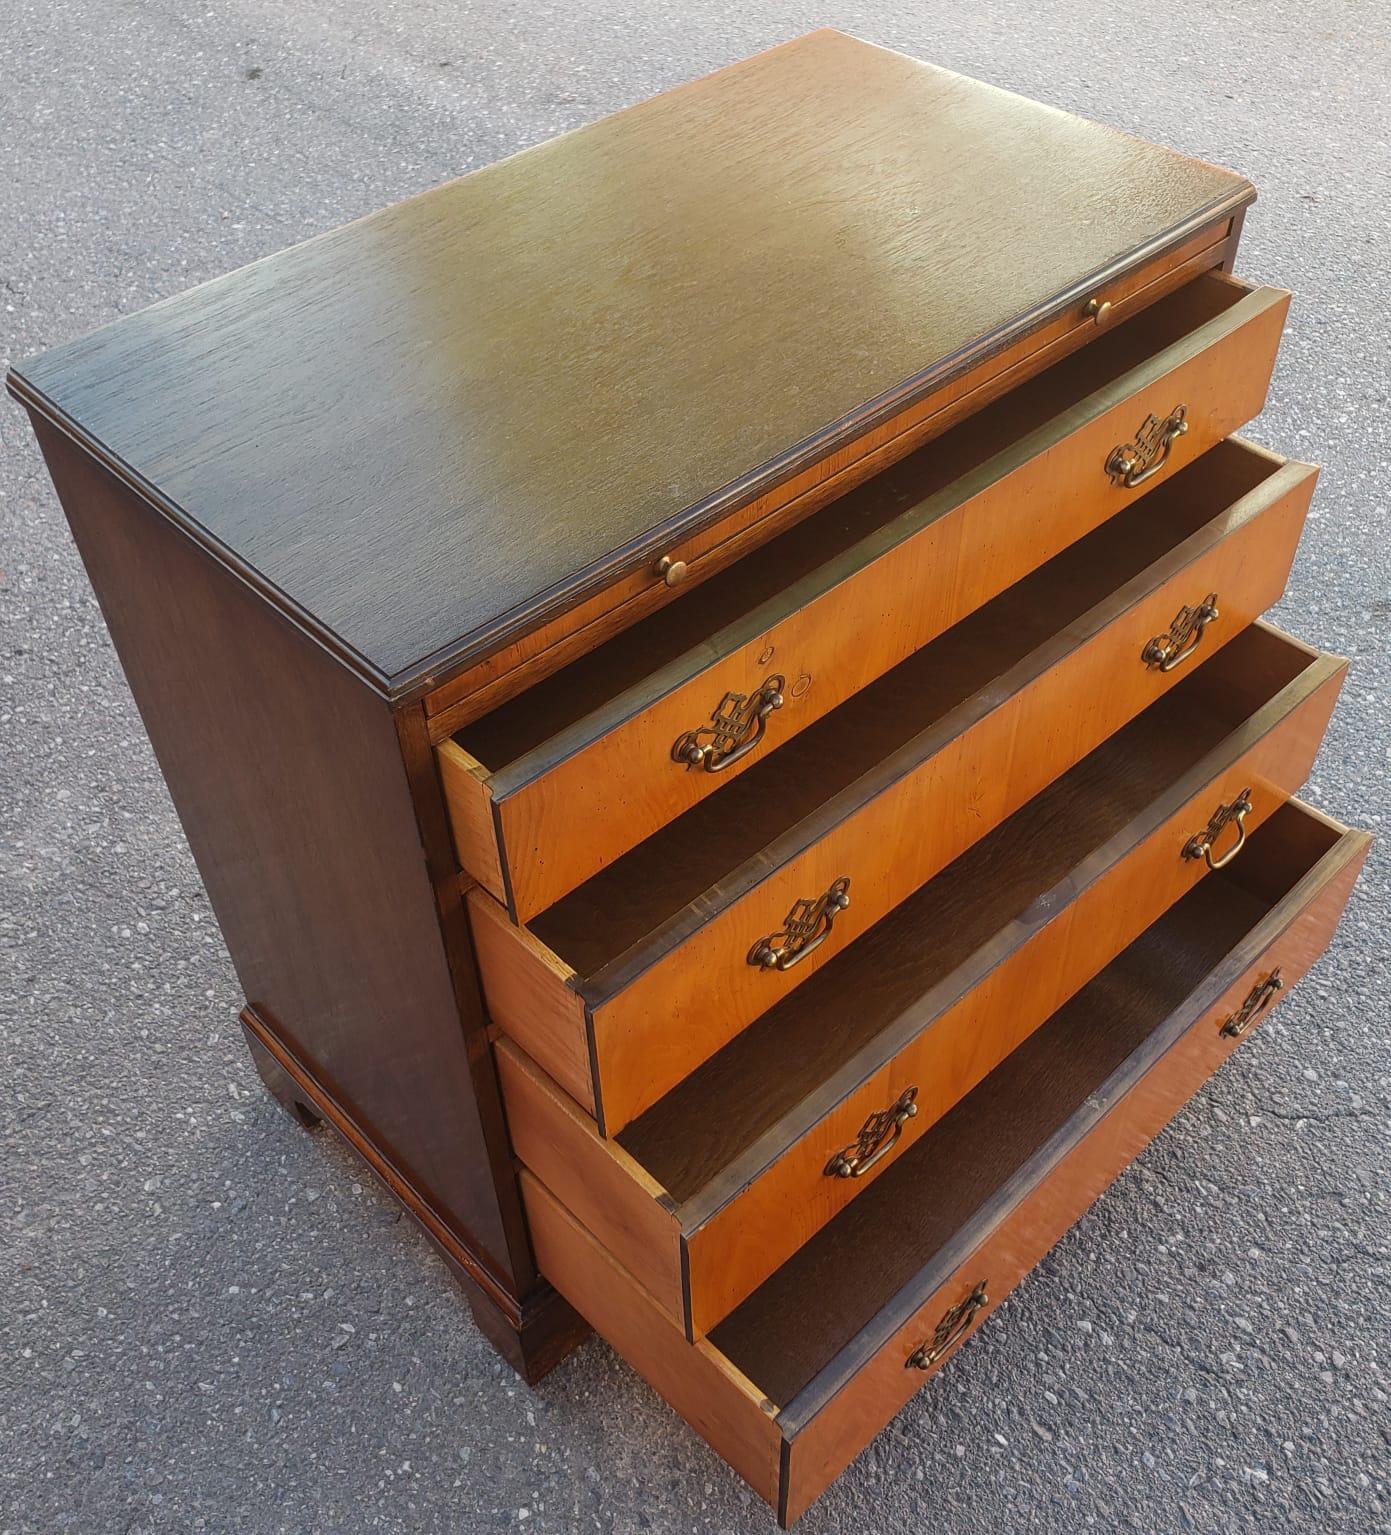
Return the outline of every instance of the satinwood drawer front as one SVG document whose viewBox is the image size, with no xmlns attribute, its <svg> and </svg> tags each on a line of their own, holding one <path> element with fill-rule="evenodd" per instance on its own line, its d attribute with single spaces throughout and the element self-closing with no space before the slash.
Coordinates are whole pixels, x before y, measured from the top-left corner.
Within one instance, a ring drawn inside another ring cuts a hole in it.
<svg viewBox="0 0 1391 1535">
<path fill-rule="evenodd" d="M 613 1135 L 921 884 L 1219 649 L 1281 594 L 1312 489 L 1316 471 L 1233 439 L 1224 442 L 951 628 L 714 796 L 692 809 L 521 928 L 483 890 L 469 892 L 483 987 L 492 1017 Z"/>
<path fill-rule="evenodd" d="M 537 1261 L 558 1289 L 791 1524 L 1017 1284 L 1324 950 L 1371 841 L 1291 801 L 1253 833 L 1240 858 L 1197 884 L 1015 1050 L 879 1178 L 705 1338 L 690 1344 L 635 1280 L 538 1179 L 522 1175 Z"/>
<path fill-rule="evenodd" d="M 512 1041 L 500 1040 L 496 1051 L 516 1154 L 589 1228 L 692 1338 L 714 1327 L 815 1232 L 879 1177 L 1047 1017 L 1269 816 L 1306 780 L 1347 666 L 1258 623 L 975 845 L 611 1140 Z M 1206 858 L 1193 845 L 1216 813 L 1237 806 Z"/>
<path fill-rule="evenodd" d="M 736 567 L 459 731 L 437 749 L 459 857 L 465 870 L 523 923 L 805 729 L 990 598 L 1139 497 L 1253 417 L 1263 405 L 1289 295 L 1208 273 L 965 421 L 925 450 L 740 562 Z"/>
</svg>

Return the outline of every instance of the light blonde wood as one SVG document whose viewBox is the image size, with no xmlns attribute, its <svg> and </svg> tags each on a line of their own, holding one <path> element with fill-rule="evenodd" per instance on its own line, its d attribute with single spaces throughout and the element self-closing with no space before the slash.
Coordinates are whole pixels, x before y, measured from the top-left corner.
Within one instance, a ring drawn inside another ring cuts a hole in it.
<svg viewBox="0 0 1391 1535">
<path fill-rule="evenodd" d="M 552 1190 L 626 1267 L 677 1324 L 684 1326 L 679 1224 L 670 1197 L 617 1142 L 601 1139 L 592 1120 L 512 1042 L 504 1038 L 495 1047 L 510 1136 L 516 1156 Z"/>
<path fill-rule="evenodd" d="M 1126 1095 L 958 1269 L 890 1343 L 878 1352 L 791 1443 L 782 1523 L 789 1527 L 895 1414 L 929 1376 L 904 1368 L 904 1361 L 934 1328 L 944 1311 L 985 1278 L 989 1283 L 989 1302 L 980 1319 L 996 1308 L 1225 1060 L 1239 1042 L 1220 1034 L 1220 1027 L 1256 983 L 1278 965 L 1289 989 L 1326 949 L 1366 855 L 1369 838 L 1349 832 L 1361 850 L 1306 908 L 1294 915 L 1288 928 Z"/>
<path fill-rule="evenodd" d="M 902 1154 L 1042 1023 L 1206 873 L 1204 862 L 1182 858 L 1183 846 L 1217 808 L 1250 787 L 1253 809 L 1245 823 L 1252 832 L 1306 781 L 1347 670 L 1341 667 L 1226 769 L 1177 808 L 1164 824 L 1035 932 L 890 1061 L 848 1091 L 820 1122 L 686 1237 L 692 1326 L 697 1334 L 708 1331 Z M 911 1085 L 918 1088 L 916 1117 L 906 1122 L 896 1150 L 861 1179 L 826 1178 L 823 1170 L 836 1149 L 854 1142 L 861 1125 Z"/>
<path fill-rule="evenodd" d="M 461 869 L 503 900 L 504 882 L 499 846 L 493 821 L 491 796 L 486 784 L 487 770 L 455 741 L 445 739 L 435 750 L 457 855 Z"/>
<path fill-rule="evenodd" d="M 777 1504 L 781 1439 L 768 1404 L 758 1389 L 718 1352 L 705 1343 L 689 1344 L 651 1299 L 537 1179 L 523 1171 L 521 1185 L 538 1264 L 560 1292 L 627 1361 L 748 1484 L 771 1504 Z"/>
<path fill-rule="evenodd" d="M 1128 504 L 1163 476 L 1191 462 L 1260 411 L 1289 303 L 1288 293 L 1260 289 L 1217 322 L 1218 340 L 1099 414 L 1079 407 L 1076 426 L 1058 443 L 998 471 L 992 482 L 963 499 L 958 488 L 941 493 L 942 513 L 914 537 L 851 573 L 832 589 L 663 696 L 659 696 L 497 803 L 518 920 L 525 921 L 901 661 L 1003 589 Z M 719 774 L 687 771 L 671 760 L 671 744 L 687 730 L 705 723 L 726 692 L 752 693 L 771 672 L 787 676 L 784 706 L 769 721 L 765 746 Z M 1189 428 L 1159 475 L 1140 490 L 1119 489 L 1102 471 L 1108 453 L 1152 412 L 1162 418 L 1180 402 L 1188 408 Z"/>
<path fill-rule="evenodd" d="M 868 1354 L 843 1385 L 800 1414 L 799 1426 L 789 1432 L 781 1415 L 788 1402 L 775 1402 L 706 1340 L 689 1344 L 642 1288 L 550 1191 L 529 1173 L 520 1175 L 540 1268 L 568 1300 L 778 1513 L 789 1527 L 904 1405 L 958 1350 L 927 1372 L 906 1369 L 905 1362 L 947 1311 L 984 1279 L 990 1297 L 971 1330 L 976 1330 L 1237 1046 L 1220 1028 L 1256 983 L 1278 966 L 1289 991 L 1327 946 L 1371 842 L 1364 834 L 1346 831 L 1334 852 L 1336 871 L 1309 888 L 1296 887 L 1271 916 L 1280 925 L 1210 1007 L 1194 999 L 1192 1025 L 962 1261 L 884 1344 Z"/>
<path fill-rule="evenodd" d="M 612 1135 L 915 889 L 1185 675 L 1146 669 L 1137 659 L 1146 639 L 1166 631 L 1176 610 L 1216 589 L 1222 594 L 1223 618 L 1209 627 L 1202 643 L 1207 656 L 1277 599 L 1283 590 L 1312 487 L 1306 480 L 1188 565 L 1135 599 L 1081 644 L 1073 633 L 1059 637 L 1046 670 L 1026 679 L 1001 678 L 990 708 L 952 732 L 936 753 L 831 829 L 814 846 L 776 869 L 741 897 L 722 907 L 664 959 L 653 964 L 591 1015 L 605 1132 Z M 837 917 L 832 936 L 791 971 L 761 970 L 745 962 L 751 944 L 778 929 L 795 900 L 813 897 L 847 874 L 855 882 L 853 903 Z"/>
<path fill-rule="evenodd" d="M 593 1114 L 595 1106 L 584 1003 L 571 986 L 572 971 L 524 929 L 515 926 L 487 892 L 475 887 L 468 892 L 468 907 L 478 964 L 492 1021 L 518 1041 L 578 1101 Z"/>
<path fill-rule="evenodd" d="M 952 425 L 1095 336 L 1095 324 L 1081 304 L 1049 321 L 948 384 L 907 407 L 781 485 L 670 549 L 670 556 L 688 564 L 687 581 L 678 589 L 667 588 L 652 569 L 637 570 L 454 676 L 440 678 L 424 700 L 433 739 L 437 741 L 680 594 L 687 595 L 701 581 Z M 1115 322 L 1132 315 L 1226 258 L 1232 225 L 1225 217 L 1095 294 L 1111 303 Z"/>
<path fill-rule="evenodd" d="M 1253 809 L 1245 824 L 1252 832 L 1306 780 L 1346 672 L 1344 663 L 1268 729 L 1235 733 L 1255 737 L 1220 773 L 1175 806 L 1163 824 L 992 967 L 887 1063 L 865 1076 L 853 1061 L 816 1092 L 828 1104 L 824 1117 L 770 1160 L 726 1172 L 733 1191 L 703 1220 L 672 1201 L 667 1192 L 619 1143 L 601 1137 L 594 1122 L 509 1041 L 499 1040 L 498 1057 L 514 1148 L 522 1161 L 558 1194 L 691 1337 L 705 1334 L 877 1177 L 1062 1004 L 1206 873 L 1205 864 L 1182 858 L 1182 847 L 1216 807 L 1250 788 Z M 918 1087 L 917 1116 L 906 1123 L 896 1151 L 863 1179 L 827 1178 L 823 1170 L 836 1148 L 853 1143 L 863 1120 L 892 1102 L 907 1084 Z"/>
</svg>

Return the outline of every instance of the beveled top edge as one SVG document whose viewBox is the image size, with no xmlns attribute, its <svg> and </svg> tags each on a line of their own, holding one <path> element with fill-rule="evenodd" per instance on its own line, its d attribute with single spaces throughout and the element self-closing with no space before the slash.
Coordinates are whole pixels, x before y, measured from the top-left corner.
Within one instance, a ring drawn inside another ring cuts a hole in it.
<svg viewBox="0 0 1391 1535">
<path fill-rule="evenodd" d="M 1095 289 L 1252 202 L 1256 193 L 1250 183 L 1233 172 L 1208 167 L 1221 193 L 1180 221 L 975 337 L 800 438 L 709 493 L 688 501 L 663 519 L 508 605 L 430 650 L 405 661 L 415 644 L 381 645 L 381 635 L 344 622 L 302 579 L 306 555 L 294 554 L 297 566 L 264 559 L 265 547 L 240 535 L 246 530 L 198 511 L 197 497 L 190 499 L 135 437 L 120 450 L 121 431 L 106 432 L 100 409 L 86 415 L 83 392 L 67 390 L 60 373 L 46 379 L 34 360 L 14 364 L 6 381 L 10 392 L 88 452 L 367 683 L 392 701 L 410 700 L 651 561 L 668 544 L 707 528 L 943 385 L 984 358 L 1023 337 Z M 187 304 L 191 296 L 219 286 L 362 226 L 440 194 L 446 187 L 488 176 L 513 163 L 669 97 L 680 97 L 704 83 L 698 79 L 512 156 L 347 224 L 140 310 L 147 317 Z M 888 57 L 891 53 L 824 28 L 810 37 Z M 391 591 L 390 545 L 370 550 L 372 559 L 385 555 L 380 601 Z M 1012 93 L 977 82 L 966 82 L 991 99 L 1011 98 Z M 123 316 L 96 334 L 121 333 L 138 315 Z M 138 362 L 141 349 L 128 347 L 114 360 Z M 1053 108 L 1041 108 L 1062 122 L 1082 120 Z M 796 49 L 807 37 L 767 50 L 771 54 Z M 84 337 L 46 353 L 47 357 L 83 345 Z M 1107 128 L 1104 133 L 1142 145 L 1143 141 Z M 966 80 L 936 66 L 924 67 L 943 77 Z M 1165 151 L 1172 159 L 1198 166 L 1201 162 Z M 449 633 L 446 613 L 438 632 Z M 426 644 L 433 637 L 417 629 Z M 764 448 L 778 440 L 772 433 Z"/>
</svg>

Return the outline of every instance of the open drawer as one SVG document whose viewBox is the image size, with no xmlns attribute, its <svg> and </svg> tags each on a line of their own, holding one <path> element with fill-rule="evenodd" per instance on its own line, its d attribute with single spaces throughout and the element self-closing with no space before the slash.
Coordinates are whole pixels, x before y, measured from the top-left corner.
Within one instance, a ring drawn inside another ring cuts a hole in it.
<svg viewBox="0 0 1391 1535">
<path fill-rule="evenodd" d="M 1272 629 L 1258 624 L 937 875 L 792 995 L 781 1001 L 611 1141 L 511 1040 L 499 1040 L 496 1053 L 515 1153 L 625 1265 L 690 1338 L 708 1332 L 835 1214 L 874 1182 L 1035 1028 L 1205 874 L 1208 861 L 1193 845 L 1223 807 L 1249 806 L 1216 833 L 1209 857 L 1218 861 L 1284 803 L 1309 774 L 1347 667 L 1340 658 L 1319 655 Z"/>
<path fill-rule="evenodd" d="M 933 443 L 688 594 L 440 742 L 438 758 L 460 863 L 468 874 L 525 922 L 856 693 L 956 622 L 1250 420 L 1264 402 L 1289 295 L 1209 272 L 983 409 Z"/>
<path fill-rule="evenodd" d="M 787 744 L 519 928 L 484 890 L 473 889 L 468 900 L 489 1013 L 612 1135 L 988 831 L 1222 647 L 1281 595 L 1312 491 L 1316 471 L 1231 438 L 972 613 Z"/>
<path fill-rule="evenodd" d="M 643 1289 L 542 1183 L 524 1173 L 523 1188 L 539 1267 L 575 1307 L 790 1524 L 1052 1246 L 1324 950 L 1371 841 L 1291 801 L 1256 830 L 1240 858 L 1201 881 L 1082 989 L 706 1338 L 690 1344 Z"/>
</svg>

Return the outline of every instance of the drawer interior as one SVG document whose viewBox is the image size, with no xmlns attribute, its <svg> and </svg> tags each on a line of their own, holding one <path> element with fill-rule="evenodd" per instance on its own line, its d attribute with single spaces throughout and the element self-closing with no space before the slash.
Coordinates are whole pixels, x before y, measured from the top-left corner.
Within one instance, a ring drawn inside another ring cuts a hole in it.
<svg viewBox="0 0 1391 1535">
<path fill-rule="evenodd" d="M 722 788 L 530 920 L 530 931 L 579 976 L 594 975 L 789 831 L 976 695 L 980 697 L 1018 662 L 1069 627 L 1280 470 L 1283 461 L 1239 439 L 1230 438 L 982 607 Z"/>
<path fill-rule="evenodd" d="M 838 558 L 950 484 L 1235 305 L 1253 290 L 1232 278 L 1208 272 L 989 405 L 929 444 L 665 607 L 455 733 L 452 739 L 489 773 L 525 778 L 525 760 L 532 752 L 549 758 L 548 742 L 612 700 L 755 611 L 801 577 Z"/>
<path fill-rule="evenodd" d="M 1240 946 L 1345 834 L 1341 828 L 1292 801 L 1257 830 L 1236 862 L 1204 879 L 1055 1014 L 875 1182 L 710 1333 L 707 1341 L 782 1409 L 804 1392 L 828 1393 L 836 1388 L 836 1360 L 848 1351 L 862 1362 L 866 1348 L 887 1340 L 901 1320 L 895 1301 L 905 1290 L 925 1298 L 977 1244 L 967 1228 L 1003 1217 L 1021 1194 L 1010 1195 L 1011 1180 L 1061 1132 L 1082 1134 L 1115 1096 L 1100 1089 L 1167 1024 L 1213 968 Z M 884 1329 L 878 1342 L 858 1335 Z"/>
<path fill-rule="evenodd" d="M 761 1151 L 771 1155 L 809 1128 L 843 1093 L 887 1062 L 956 995 L 934 998 L 931 991 L 1054 888 L 1167 787 L 1192 773 L 1215 748 L 1317 660 L 1313 652 L 1259 624 L 1234 637 L 1224 649 L 962 855 L 752 1024 L 616 1136 L 618 1142 L 680 1206 L 715 1184 L 741 1183 L 751 1170 L 745 1163 L 738 1179 L 721 1175 L 767 1136 Z"/>
</svg>

